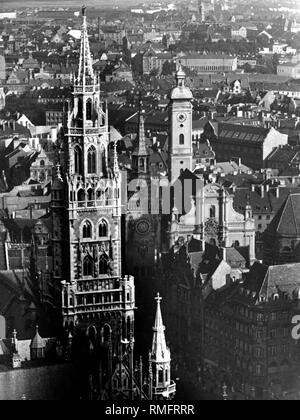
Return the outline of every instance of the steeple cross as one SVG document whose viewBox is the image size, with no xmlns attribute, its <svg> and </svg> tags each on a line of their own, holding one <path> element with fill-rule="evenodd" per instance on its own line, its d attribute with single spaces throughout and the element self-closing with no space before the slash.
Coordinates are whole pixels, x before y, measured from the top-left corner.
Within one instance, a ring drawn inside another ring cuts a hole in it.
<svg viewBox="0 0 300 420">
<path fill-rule="evenodd" d="M 161 303 L 162 299 L 160 295 L 160 293 L 158 293 L 156 298 L 155 299 L 159 305 Z"/>
</svg>

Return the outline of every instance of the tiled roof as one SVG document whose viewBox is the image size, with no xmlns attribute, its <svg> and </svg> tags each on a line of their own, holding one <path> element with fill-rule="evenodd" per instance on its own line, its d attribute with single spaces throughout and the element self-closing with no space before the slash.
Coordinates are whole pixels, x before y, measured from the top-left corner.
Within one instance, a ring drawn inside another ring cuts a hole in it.
<svg viewBox="0 0 300 420">
<path fill-rule="evenodd" d="M 259 185 L 253 192 L 251 188 L 237 188 L 234 199 L 234 206 L 235 210 L 239 212 L 243 212 L 248 202 L 251 206 L 254 214 L 276 214 L 280 209 L 283 204 L 291 193 L 300 193 L 300 188 L 291 188 L 279 187 L 279 195 L 277 198 L 277 192 L 276 188 L 272 188 L 267 192 L 266 190 L 262 196 L 261 191 L 261 186 Z M 274 221 L 275 217 L 269 227 L 270 228 Z"/>
<path fill-rule="evenodd" d="M 258 143 L 262 143 L 265 139 L 270 131 L 270 129 L 266 129 L 261 127 L 255 127 L 248 125 L 239 125 L 235 124 L 219 123 L 218 126 L 218 135 L 219 139 L 226 139 L 240 141 L 246 141 Z"/>
<path fill-rule="evenodd" d="M 299 213 L 300 205 L 300 193 L 295 194 L 290 194 L 274 218 L 267 229 L 266 232 L 267 235 L 278 235 L 290 237 L 300 236 L 300 211 Z"/>
</svg>

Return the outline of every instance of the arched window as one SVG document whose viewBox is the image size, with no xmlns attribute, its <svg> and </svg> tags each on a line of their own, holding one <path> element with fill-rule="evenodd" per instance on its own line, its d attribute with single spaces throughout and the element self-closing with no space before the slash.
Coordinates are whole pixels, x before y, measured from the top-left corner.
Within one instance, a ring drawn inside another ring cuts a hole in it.
<svg viewBox="0 0 300 420">
<path fill-rule="evenodd" d="M 43 167 L 45 166 L 45 161 L 43 160 L 40 161 L 40 166 Z"/>
<path fill-rule="evenodd" d="M 88 189 L 87 193 L 88 197 L 88 201 L 93 201 L 95 198 L 94 190 L 91 188 L 89 189 Z"/>
<path fill-rule="evenodd" d="M 127 317 L 127 339 L 130 340 L 132 331 L 131 328 L 131 318 L 129 317 Z"/>
<path fill-rule="evenodd" d="M 77 196 L 78 202 L 84 202 L 85 200 L 85 191 L 82 189 L 81 188 L 78 192 Z"/>
<path fill-rule="evenodd" d="M 96 149 L 93 147 L 91 147 L 88 151 L 88 172 L 89 174 L 96 173 Z"/>
<path fill-rule="evenodd" d="M 46 176 L 45 171 L 41 171 L 39 175 L 39 180 L 40 182 L 44 182 L 46 178 Z"/>
<path fill-rule="evenodd" d="M 179 143 L 180 145 L 184 145 L 185 143 L 185 136 L 182 134 L 180 134 L 179 139 Z"/>
<path fill-rule="evenodd" d="M 92 236 L 92 225 L 89 221 L 85 221 L 84 225 L 83 226 L 83 231 L 82 229 L 83 237 L 84 239 L 91 238 Z"/>
<path fill-rule="evenodd" d="M 99 225 L 99 235 L 100 239 L 102 237 L 108 237 L 108 225 L 106 221 L 105 220 L 101 220 L 100 224 Z"/>
<path fill-rule="evenodd" d="M 110 340 L 111 336 L 111 329 L 109 325 L 107 323 L 104 327 L 103 332 L 103 338 L 104 342 L 108 342 Z"/>
<path fill-rule="evenodd" d="M 92 118 L 92 100 L 90 99 L 88 99 L 86 103 L 86 116 L 87 120 L 91 120 Z"/>
<path fill-rule="evenodd" d="M 80 176 L 82 173 L 82 152 L 80 147 L 78 146 L 77 145 L 74 149 L 74 155 L 75 169 L 75 173 L 79 174 Z"/>
<path fill-rule="evenodd" d="M 83 265 L 83 275 L 86 276 L 93 276 L 94 272 L 94 265 L 91 257 L 87 256 L 88 257 L 85 257 Z"/>
<path fill-rule="evenodd" d="M 210 218 L 215 218 L 216 216 L 216 207 L 212 205 L 210 208 Z"/>
<path fill-rule="evenodd" d="M 81 120 L 83 116 L 83 103 L 81 98 L 79 98 L 78 101 L 78 116 Z"/>
<path fill-rule="evenodd" d="M 100 257 L 99 268 L 99 274 L 102 275 L 106 275 L 108 272 L 108 256 L 104 254 Z"/>
</svg>

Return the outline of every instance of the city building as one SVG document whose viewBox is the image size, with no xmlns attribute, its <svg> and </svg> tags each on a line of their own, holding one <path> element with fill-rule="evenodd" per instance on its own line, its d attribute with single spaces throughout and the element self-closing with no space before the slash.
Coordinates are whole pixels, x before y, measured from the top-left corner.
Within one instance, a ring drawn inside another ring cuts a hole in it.
<svg viewBox="0 0 300 420">
<path fill-rule="evenodd" d="M 181 64 L 176 73 L 176 82 L 177 86 L 171 91 L 169 110 L 169 154 L 169 178 L 171 182 L 177 179 L 185 169 L 192 170 L 193 149 L 192 144 L 192 103 L 193 95 L 190 89 L 186 85 L 186 75 L 182 68 Z"/>
<path fill-rule="evenodd" d="M 288 77 L 292 79 L 300 79 L 300 64 L 299 62 L 297 63 L 287 63 L 279 64 L 277 67 L 277 74 L 280 76 L 284 76 Z"/>
<path fill-rule="evenodd" d="M 93 398 L 99 398 L 110 382 L 116 363 L 121 363 L 126 352 L 128 359 L 130 399 L 133 399 L 133 368 L 135 290 L 133 276 L 123 276 L 121 254 L 121 181 L 116 150 L 114 156 L 113 167 L 108 168 L 108 151 L 109 139 L 108 116 L 101 106 L 99 81 L 93 70 L 88 38 L 86 12 L 84 7 L 79 67 L 73 87 L 73 100 L 69 106 L 64 138 L 61 143 L 62 151 L 61 160 L 62 174 L 58 163 L 56 176 L 52 185 L 52 206 L 54 266 L 53 273 L 55 283 L 62 281 L 62 311 L 64 326 L 72 339 L 72 357 L 79 365 L 79 373 L 82 379 L 82 397 L 86 399 L 93 393 Z M 114 393 L 110 385 L 108 390 L 110 398 Z M 87 361 L 82 355 L 89 355 Z"/>
<path fill-rule="evenodd" d="M 265 161 L 275 147 L 287 145 L 288 141 L 288 135 L 282 134 L 274 128 L 255 127 L 250 125 L 234 124 L 223 122 L 209 122 L 205 127 L 202 137 L 205 141 L 208 139 L 216 155 L 216 161 L 225 160 L 230 160 L 235 157 L 241 158 L 243 163 L 254 170 L 261 170 L 265 165 Z"/>
<path fill-rule="evenodd" d="M 182 66 L 192 70 L 195 70 L 201 73 L 212 73 L 231 72 L 235 72 L 238 67 L 238 61 L 237 57 L 233 57 L 218 55 L 214 56 L 210 55 L 190 54 L 192 55 L 183 55 L 180 59 Z"/>
<path fill-rule="evenodd" d="M 300 249 L 299 245 L 300 239 L 300 228 L 299 230 L 300 223 L 298 214 L 298 210 L 300 202 L 300 193 L 291 193 L 287 198 L 266 230 L 263 237 L 264 262 L 269 265 L 282 264 L 287 264 L 293 262 L 299 262 L 300 255 L 299 251 Z"/>
</svg>

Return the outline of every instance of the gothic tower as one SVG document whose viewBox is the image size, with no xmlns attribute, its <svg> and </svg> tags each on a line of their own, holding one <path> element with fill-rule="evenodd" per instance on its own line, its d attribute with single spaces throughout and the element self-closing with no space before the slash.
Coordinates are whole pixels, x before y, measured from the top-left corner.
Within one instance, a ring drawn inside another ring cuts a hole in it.
<svg viewBox="0 0 300 420">
<path fill-rule="evenodd" d="M 149 176 L 149 152 L 147 151 L 145 131 L 144 112 L 140 109 L 139 116 L 139 122 L 138 141 L 138 145 L 136 149 L 133 153 L 133 168 L 136 174 L 140 175 L 144 174 Z"/>
<path fill-rule="evenodd" d="M 169 138 L 169 178 L 171 182 L 177 179 L 183 170 L 187 169 L 192 170 L 192 159 L 193 155 L 192 140 L 192 102 L 193 96 L 191 91 L 185 84 L 186 80 L 186 76 L 180 63 L 176 76 L 176 81 L 177 85 L 171 92 L 169 108 L 169 119 L 170 123 Z"/>
<path fill-rule="evenodd" d="M 171 399 L 175 396 L 176 390 L 176 384 L 171 379 L 171 356 L 170 349 L 167 347 L 165 335 L 165 327 L 163 323 L 161 309 L 161 301 L 162 299 L 158 293 L 156 298 L 157 304 L 157 309 L 155 323 L 153 329 L 153 336 L 152 349 L 149 356 L 149 365 L 152 394 L 150 399 L 156 400 Z"/>
<path fill-rule="evenodd" d="M 90 360 L 78 360 L 78 365 L 86 367 L 82 375 L 90 375 L 89 382 L 93 384 L 92 388 L 100 391 L 105 388 L 109 395 L 112 386 L 110 380 L 116 360 L 121 360 L 125 352 L 130 355 L 133 351 L 135 294 L 134 279 L 130 276 L 122 277 L 121 256 L 121 178 L 115 144 L 113 168 L 108 167 L 108 147 L 110 139 L 107 113 L 103 109 L 100 97 L 100 86 L 99 79 L 94 73 L 88 38 L 86 13 L 83 7 L 83 19 L 80 57 L 78 73 L 73 79 L 73 98 L 69 103 L 60 152 L 60 164 L 52 188 L 53 239 L 54 257 L 54 277 L 62 282 L 62 309 L 65 328 L 72 334 L 75 357 L 89 354 Z"/>
</svg>

